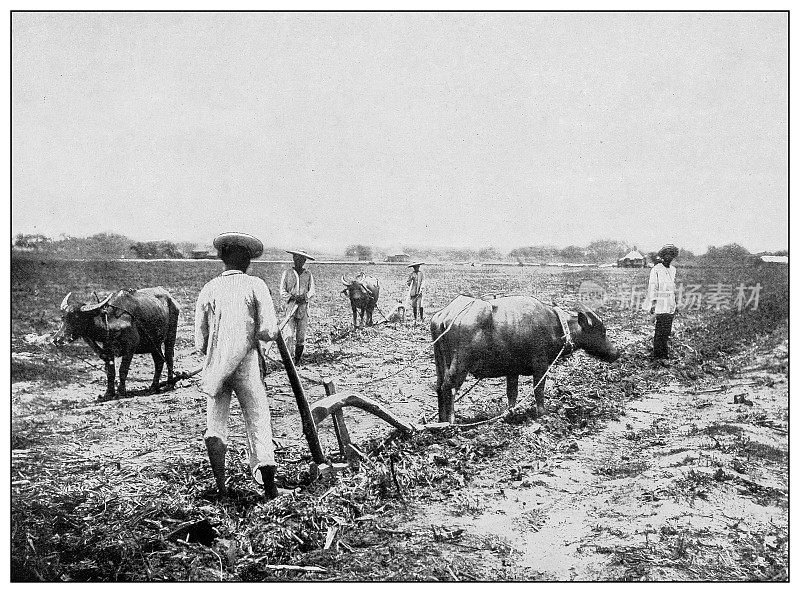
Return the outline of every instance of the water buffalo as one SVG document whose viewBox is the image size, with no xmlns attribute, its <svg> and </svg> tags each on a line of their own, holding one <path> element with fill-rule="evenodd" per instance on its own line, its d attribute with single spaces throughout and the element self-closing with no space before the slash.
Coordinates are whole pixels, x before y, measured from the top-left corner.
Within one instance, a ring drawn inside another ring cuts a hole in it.
<svg viewBox="0 0 800 593">
<path fill-rule="evenodd" d="M 509 407 L 516 405 L 519 375 L 531 376 L 534 384 L 538 383 L 563 346 L 565 356 L 580 348 L 599 359 L 609 362 L 616 360 L 619 354 L 615 346 L 607 340 L 605 327 L 596 314 L 581 304 L 576 304 L 577 314 L 572 316 L 562 310 L 562 318 L 555 307 L 549 306 L 532 297 L 512 296 L 486 301 L 460 295 L 431 318 L 431 336 L 435 341 L 434 350 L 436 366 L 439 421 L 452 423 L 454 419 L 454 391 L 458 391 L 469 373 L 478 378 L 507 377 L 507 395 Z M 538 416 L 544 413 L 544 380 L 534 391 Z"/>
<path fill-rule="evenodd" d="M 149 391 L 154 392 L 158 390 L 161 373 L 165 361 L 168 369 L 168 382 L 173 379 L 174 348 L 179 314 L 179 307 L 169 293 L 160 287 L 135 290 L 121 290 L 113 293 L 97 304 L 73 303 L 72 292 L 68 293 L 61 304 L 62 325 L 53 338 L 53 343 L 59 346 L 82 337 L 105 363 L 108 382 L 105 396 L 101 400 L 115 397 L 114 385 L 115 375 L 114 357 L 120 357 L 118 397 L 126 394 L 125 383 L 133 355 L 151 353 L 156 371 Z M 161 349 L 162 343 L 164 347 L 163 355 Z"/>
<path fill-rule="evenodd" d="M 378 301 L 380 289 L 378 278 L 367 276 L 362 272 L 348 283 L 342 275 L 342 283 L 346 288 L 341 292 L 348 295 L 352 310 L 354 327 L 357 327 L 357 311 L 360 311 L 361 324 L 364 325 L 364 317 L 366 312 L 367 324 L 369 326 L 373 325 L 372 315 Z"/>
</svg>

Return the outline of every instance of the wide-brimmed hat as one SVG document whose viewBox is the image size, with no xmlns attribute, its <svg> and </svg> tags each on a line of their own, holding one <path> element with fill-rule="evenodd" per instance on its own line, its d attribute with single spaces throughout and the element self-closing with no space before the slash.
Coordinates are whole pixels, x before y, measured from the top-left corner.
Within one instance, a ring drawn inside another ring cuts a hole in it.
<svg viewBox="0 0 800 593">
<path fill-rule="evenodd" d="M 678 256 L 679 250 L 675 245 L 671 244 L 665 244 L 659 251 L 657 255 L 662 256 L 668 253 L 672 253 L 673 257 Z"/>
<path fill-rule="evenodd" d="M 289 253 L 293 255 L 297 255 L 302 257 L 308 260 L 314 261 L 316 259 L 307 253 L 302 251 L 289 250 L 285 250 Z"/>
<path fill-rule="evenodd" d="M 249 234 L 236 232 L 229 232 L 223 233 L 216 237 L 213 242 L 213 246 L 218 250 L 228 247 L 241 247 L 247 250 L 252 260 L 262 255 L 263 251 L 263 244 L 259 239 Z"/>
<path fill-rule="evenodd" d="M 426 262 L 418 261 L 420 262 L 416 262 L 408 264 L 407 267 L 414 267 L 419 266 L 424 264 Z"/>
</svg>

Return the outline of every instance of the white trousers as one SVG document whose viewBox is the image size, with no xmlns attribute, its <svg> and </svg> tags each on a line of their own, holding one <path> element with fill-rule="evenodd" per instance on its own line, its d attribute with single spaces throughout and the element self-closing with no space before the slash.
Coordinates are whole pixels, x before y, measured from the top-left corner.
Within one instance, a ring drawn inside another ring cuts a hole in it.
<svg viewBox="0 0 800 593">
<path fill-rule="evenodd" d="M 287 347 L 291 356 L 294 357 L 296 345 L 304 345 L 309 321 L 308 314 L 298 319 L 294 316 L 291 317 L 284 327 L 283 334 Z"/>
<path fill-rule="evenodd" d="M 263 481 L 258 468 L 267 465 L 276 465 L 272 437 L 271 418 L 268 398 L 261 376 L 257 352 L 253 349 L 239 365 L 234 373 L 224 384 L 222 389 L 215 395 L 209 395 L 207 399 L 207 430 L 204 437 L 217 437 L 227 444 L 231 396 L 235 392 L 242 411 L 246 430 L 251 471 L 254 478 L 260 485 Z"/>
</svg>

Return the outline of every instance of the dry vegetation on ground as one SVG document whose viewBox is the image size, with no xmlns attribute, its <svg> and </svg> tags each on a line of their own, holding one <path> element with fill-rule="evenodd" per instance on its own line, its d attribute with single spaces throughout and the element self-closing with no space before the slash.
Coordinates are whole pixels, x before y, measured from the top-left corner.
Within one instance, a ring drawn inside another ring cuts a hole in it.
<svg viewBox="0 0 800 593">
<path fill-rule="evenodd" d="M 171 392 L 97 404 L 105 378 L 98 361 L 80 344 L 59 352 L 47 346 L 47 335 L 57 327 L 57 305 L 69 289 L 86 296 L 122 287 L 165 286 L 183 306 L 177 347 L 178 369 L 193 369 L 200 361 L 191 351 L 193 303 L 202 285 L 219 271 L 215 262 L 40 262 L 33 260 L 12 263 L 12 580 L 472 580 L 565 579 L 780 580 L 788 579 L 788 278 L 781 268 L 681 270 L 683 282 L 762 283 L 762 300 L 758 311 L 690 311 L 675 321 L 673 365 L 654 368 L 646 359 L 651 329 L 639 311 L 600 308 L 611 338 L 626 349 L 624 357 L 609 366 L 579 353 L 556 366 L 547 385 L 547 415 L 534 421 L 525 410 L 510 421 L 465 428 L 454 427 L 388 439 L 389 427 L 358 412 L 347 413 L 352 437 L 370 456 L 360 469 L 308 484 L 308 459 L 288 383 L 277 364 L 267 379 L 272 394 L 280 476 L 286 486 L 300 486 L 297 494 L 266 504 L 247 475 L 241 417 L 233 413 L 229 470 L 235 495 L 226 505 L 216 502 L 202 443 L 205 401 L 192 380 Z M 382 401 L 412 421 L 435 415 L 434 370 L 426 327 L 383 325 L 349 332 L 349 309 L 339 293 L 339 276 L 357 271 L 356 267 L 315 266 L 318 289 L 307 363 L 301 369 L 310 400 L 322 396 L 317 381 L 323 376 Z M 647 271 L 430 266 L 429 312 L 459 294 L 527 293 L 563 303 L 574 297 L 581 281 L 644 285 Z M 492 417 L 503 409 L 504 384 L 490 380 L 482 382 L 456 405 L 457 421 L 466 424 Z M 405 267 L 378 266 L 369 269 L 383 278 L 383 302 L 402 294 Z M 149 384 L 152 362 L 137 356 L 130 376 L 132 394 Z M 252 271 L 276 288 L 279 267 L 257 263 Z M 322 431 L 326 450 L 335 450 L 331 433 Z M 524 385 L 520 397 L 530 397 L 532 385 Z"/>
</svg>

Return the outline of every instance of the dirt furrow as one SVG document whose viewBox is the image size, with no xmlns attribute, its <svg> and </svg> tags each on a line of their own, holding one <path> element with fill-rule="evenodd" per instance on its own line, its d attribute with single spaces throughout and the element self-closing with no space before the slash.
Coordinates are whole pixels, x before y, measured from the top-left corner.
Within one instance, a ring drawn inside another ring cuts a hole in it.
<svg viewBox="0 0 800 593">
<path fill-rule="evenodd" d="M 750 537 L 763 551 L 753 559 L 768 568 L 770 551 L 777 557 L 782 531 L 774 526 L 786 524 L 788 483 L 778 464 L 788 452 L 787 439 L 776 439 L 773 429 L 751 423 L 752 418 L 780 420 L 788 410 L 785 376 L 769 387 L 754 388 L 750 385 L 758 376 L 747 374 L 698 394 L 698 388 L 674 383 L 629 403 L 626 414 L 597 432 L 559 444 L 550 460 L 528 463 L 512 450 L 478 475 L 471 485 L 448 499 L 421 508 L 414 524 L 418 527 L 429 525 L 463 531 L 463 537 L 502 538 L 512 550 L 513 575 L 550 580 L 664 579 L 687 580 L 705 577 L 728 580 L 757 574 L 725 574 L 725 559 L 737 538 Z M 510 562 L 495 555 L 481 554 L 485 568 L 508 575 L 510 568 L 495 565 Z M 520 441 L 540 438 L 536 423 L 523 429 Z M 742 391 L 744 382 L 747 392 L 743 403 L 734 403 L 734 396 Z"/>
</svg>

